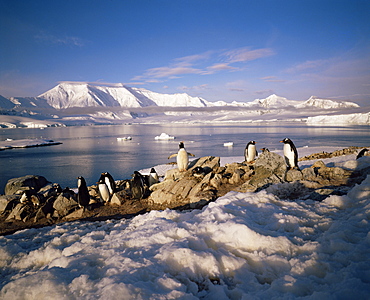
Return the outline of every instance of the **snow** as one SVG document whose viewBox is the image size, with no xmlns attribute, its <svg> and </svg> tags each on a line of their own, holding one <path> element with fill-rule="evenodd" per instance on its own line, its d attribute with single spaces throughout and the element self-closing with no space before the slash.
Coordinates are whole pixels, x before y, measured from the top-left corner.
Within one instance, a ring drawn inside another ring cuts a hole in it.
<svg viewBox="0 0 370 300">
<path fill-rule="evenodd" d="M 311 117 L 308 117 L 307 122 L 307 124 L 312 125 L 366 125 L 370 125 L 370 112 L 366 112 L 368 113 L 357 113 L 349 114 L 327 115 L 323 115 Z"/>
<path fill-rule="evenodd" d="M 0 126 L 9 128 L 50 126 L 50 124 L 77 125 L 102 124 L 120 124 L 129 122 L 157 124 L 174 122 L 181 123 L 249 122 L 258 123 L 263 122 L 292 121 L 299 122 L 306 121 L 311 125 L 331 124 L 370 125 L 368 108 L 360 108 L 357 104 L 352 102 L 327 99 L 312 96 L 306 101 L 291 100 L 274 94 L 264 99 L 258 99 L 248 102 L 243 101 L 228 103 L 224 101 L 210 102 L 199 97 L 194 97 L 185 93 L 177 94 L 163 94 L 154 92 L 141 88 L 128 87 L 122 84 L 102 84 L 83 82 L 63 82 L 37 97 L 14 98 L 6 99 L 0 95 L 0 107 L 5 109 L 3 113 L 10 115 L 20 115 L 29 114 L 31 121 L 21 122 L 17 119 L 13 122 L 5 121 L 6 115 L 1 115 Z"/>
<path fill-rule="evenodd" d="M 44 146 L 55 145 L 60 144 L 60 142 L 56 142 L 52 140 L 44 139 L 21 139 L 17 140 L 9 139 L 9 138 L 4 141 L 0 141 L 0 150 L 10 149 L 15 148 L 24 148 L 33 147 Z"/>
<path fill-rule="evenodd" d="M 293 299 L 297 298 L 314 299 L 369 299 L 370 295 L 370 175 L 360 184 L 355 186 L 345 195 L 330 196 L 321 202 L 298 199 L 292 201 L 277 197 L 266 190 L 255 193 L 230 192 L 202 209 L 182 212 L 173 210 L 154 211 L 128 219 L 93 222 L 78 222 L 66 223 L 44 228 L 23 230 L 11 235 L 0 237 L 0 264 L 1 270 L 0 299 L 216 299 Z M 369 156 L 356 161 L 354 154 L 324 160 L 332 166 L 344 166 L 353 169 L 370 165 Z M 306 147 L 298 149 L 301 156 L 316 152 L 316 149 Z M 238 161 L 241 157 L 222 157 L 221 164 Z M 160 175 L 173 166 L 163 165 L 154 167 Z M 312 165 L 315 161 L 302 161 L 299 167 L 304 168 Z M 332 151 L 332 148 L 324 147 L 320 151 Z"/>
</svg>

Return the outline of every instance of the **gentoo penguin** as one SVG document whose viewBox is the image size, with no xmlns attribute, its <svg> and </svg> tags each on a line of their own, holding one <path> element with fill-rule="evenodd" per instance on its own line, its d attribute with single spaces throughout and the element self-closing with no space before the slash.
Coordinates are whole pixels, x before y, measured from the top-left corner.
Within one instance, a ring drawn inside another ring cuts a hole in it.
<svg viewBox="0 0 370 300">
<path fill-rule="evenodd" d="M 135 199 L 141 199 L 143 198 L 145 189 L 144 188 L 144 179 L 142 175 L 142 174 L 135 170 L 132 178 L 131 181 L 131 189 L 132 197 Z"/>
<path fill-rule="evenodd" d="M 298 163 L 298 153 L 296 148 L 292 141 L 288 138 L 286 138 L 279 142 L 284 143 L 283 151 L 285 160 L 287 165 L 289 169 L 293 169 L 295 168 L 299 170 Z"/>
<path fill-rule="evenodd" d="M 77 178 L 78 180 L 77 184 L 78 188 L 77 201 L 80 207 L 86 208 L 88 205 L 90 201 L 90 196 L 87 187 L 85 179 L 81 176 Z"/>
<path fill-rule="evenodd" d="M 256 149 L 256 142 L 254 141 L 250 141 L 246 146 L 244 154 L 245 158 L 245 161 L 248 163 L 252 163 L 258 155 L 258 153 Z"/>
<path fill-rule="evenodd" d="M 112 196 L 116 189 L 116 184 L 113 178 L 110 173 L 106 172 L 102 173 L 99 179 L 99 181 L 102 180 L 105 182 L 109 191 L 110 196 Z"/>
<path fill-rule="evenodd" d="M 149 187 L 159 182 L 159 178 L 157 173 L 155 169 L 153 168 L 151 168 L 151 171 L 150 171 L 148 179 Z"/>
<path fill-rule="evenodd" d="M 356 158 L 356 160 L 364 156 L 366 156 L 370 154 L 369 151 L 370 150 L 365 148 L 361 150 L 358 154 Z"/>
<path fill-rule="evenodd" d="M 178 153 L 173 154 L 168 157 L 168 159 L 169 159 L 176 156 L 177 158 L 177 165 L 180 172 L 186 171 L 188 166 L 189 160 L 188 155 L 189 157 L 189 155 L 194 157 L 195 155 L 191 153 L 188 153 L 185 148 L 183 142 L 180 142 L 179 145 L 179 149 Z"/>
<path fill-rule="evenodd" d="M 205 176 L 205 171 L 203 167 L 198 166 L 196 167 L 192 170 L 192 175 L 197 178 L 201 178 Z"/>
<path fill-rule="evenodd" d="M 98 184 L 98 188 L 101 200 L 104 202 L 108 202 L 110 199 L 110 195 L 108 187 L 105 182 L 104 178 L 100 178 L 97 184 Z"/>
<path fill-rule="evenodd" d="M 20 199 L 20 203 L 26 203 L 31 201 L 31 191 L 29 190 L 24 190 Z"/>
<path fill-rule="evenodd" d="M 270 152 L 268 148 L 261 148 L 260 151 L 261 149 L 262 153 L 266 152 Z"/>
</svg>

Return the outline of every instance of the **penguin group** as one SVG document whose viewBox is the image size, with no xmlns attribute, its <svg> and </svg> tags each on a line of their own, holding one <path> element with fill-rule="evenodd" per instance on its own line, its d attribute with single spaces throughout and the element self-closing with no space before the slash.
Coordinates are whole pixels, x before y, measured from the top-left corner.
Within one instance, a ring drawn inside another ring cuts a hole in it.
<svg viewBox="0 0 370 300">
<path fill-rule="evenodd" d="M 154 168 L 151 168 L 149 175 L 143 175 L 138 171 L 134 171 L 130 180 L 125 180 L 118 190 L 116 183 L 111 175 L 107 172 L 102 173 L 97 183 L 97 188 L 100 199 L 104 203 L 109 203 L 116 192 L 124 190 L 123 196 L 124 195 L 129 198 L 139 200 L 145 198 L 150 192 L 150 187 L 160 181 L 157 173 Z M 283 151 L 286 164 L 289 169 L 299 169 L 298 164 L 298 152 L 293 142 L 289 138 L 285 138 L 279 142 L 284 143 Z M 168 159 L 176 157 L 177 168 L 181 172 L 187 171 L 189 163 L 189 156 L 195 156 L 195 155 L 187 151 L 183 141 L 181 141 L 178 146 L 178 152 L 170 155 Z M 81 175 L 78 179 L 78 186 L 77 201 L 80 207 L 84 208 L 88 207 L 90 200 L 89 192 L 84 178 Z M 245 163 L 249 164 L 253 164 L 258 156 L 258 152 L 256 146 L 257 142 L 251 139 L 247 144 L 244 150 L 244 155 Z M 192 175 L 195 177 L 201 178 L 205 176 L 206 170 L 201 167 L 192 168 Z M 363 149 L 363 151 L 359 153 L 358 157 L 368 154 L 368 149 Z M 260 148 L 261 152 L 266 154 L 270 150 L 266 148 Z M 27 194 L 23 197 L 27 199 Z"/>
<path fill-rule="evenodd" d="M 286 162 L 288 169 L 298 169 L 299 171 L 298 162 L 298 153 L 296 148 L 293 142 L 288 138 L 284 138 L 284 139 L 280 141 L 280 142 L 284 144 L 283 149 L 284 158 Z M 258 156 L 258 153 L 256 147 L 256 142 L 252 140 L 252 141 L 248 142 L 245 148 L 244 153 L 245 162 L 248 164 L 253 164 Z M 266 153 L 270 150 L 266 148 L 261 148 L 262 153 Z"/>
</svg>

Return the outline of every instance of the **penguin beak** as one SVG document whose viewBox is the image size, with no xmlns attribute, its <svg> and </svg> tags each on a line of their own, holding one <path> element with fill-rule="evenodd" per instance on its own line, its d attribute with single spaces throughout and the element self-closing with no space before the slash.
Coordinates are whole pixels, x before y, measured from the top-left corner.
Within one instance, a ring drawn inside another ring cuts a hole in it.
<svg viewBox="0 0 370 300">
<path fill-rule="evenodd" d="M 285 141 L 281 140 L 280 143 L 283 143 Z"/>
</svg>

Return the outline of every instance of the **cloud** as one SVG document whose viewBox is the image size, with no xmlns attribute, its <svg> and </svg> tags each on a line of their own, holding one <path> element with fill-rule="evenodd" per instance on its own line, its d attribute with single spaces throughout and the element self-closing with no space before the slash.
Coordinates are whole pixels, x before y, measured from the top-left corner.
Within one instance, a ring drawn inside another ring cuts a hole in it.
<svg viewBox="0 0 370 300">
<path fill-rule="evenodd" d="M 280 79 L 275 76 L 267 76 L 265 77 L 259 78 L 267 82 L 285 82 L 285 80 Z"/>
<path fill-rule="evenodd" d="M 265 57 L 270 56 L 275 54 L 273 50 L 269 48 L 264 48 L 253 50 L 250 49 L 250 47 L 244 47 L 246 48 L 241 48 L 228 51 L 223 53 L 223 56 L 226 56 L 227 60 L 228 63 L 245 62 L 254 60 Z"/>
<path fill-rule="evenodd" d="M 203 72 L 203 75 L 214 74 L 216 72 L 227 70 L 238 70 L 238 68 L 230 66 L 229 64 L 225 63 L 217 63 L 219 64 L 215 64 L 206 68 L 206 71 Z"/>
<path fill-rule="evenodd" d="M 35 36 L 34 35 L 35 39 L 48 43 L 53 44 L 63 45 L 76 46 L 81 47 L 85 45 L 85 42 L 81 39 L 77 37 L 71 36 L 59 37 L 43 32 L 41 32 L 41 33 Z"/>
<path fill-rule="evenodd" d="M 141 75 L 135 77 L 131 80 L 139 80 L 147 82 L 152 82 L 159 79 L 164 80 L 178 78 L 184 75 L 194 74 L 199 75 L 209 75 L 226 71 L 228 72 L 242 70 L 242 68 L 230 64 L 242 63 L 269 56 L 275 54 L 270 48 L 264 48 L 253 50 L 249 47 L 245 47 L 227 51 L 207 51 L 203 53 L 177 58 L 172 61 L 169 65 L 155 68 L 148 69 Z"/>
<path fill-rule="evenodd" d="M 326 60 L 310 60 L 302 63 L 297 64 L 292 67 L 285 70 L 286 73 L 294 73 L 301 72 L 309 70 L 314 70 L 318 68 L 323 66 L 323 65 L 327 64 L 328 61 Z"/>
</svg>

